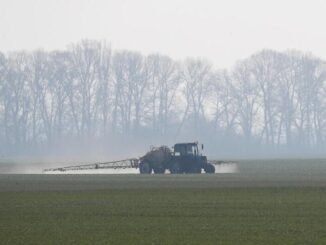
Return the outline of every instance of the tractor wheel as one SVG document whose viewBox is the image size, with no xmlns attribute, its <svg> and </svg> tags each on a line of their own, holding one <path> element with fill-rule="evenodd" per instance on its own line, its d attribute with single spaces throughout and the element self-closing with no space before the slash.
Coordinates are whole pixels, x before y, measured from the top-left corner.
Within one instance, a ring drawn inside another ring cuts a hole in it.
<svg viewBox="0 0 326 245">
<path fill-rule="evenodd" d="M 193 166 L 190 170 L 189 174 L 190 173 L 197 174 L 201 173 L 201 167 L 195 166 Z"/>
<path fill-rule="evenodd" d="M 155 174 L 164 174 L 165 172 L 165 171 L 164 167 L 160 166 L 157 166 L 153 168 L 153 170 Z"/>
<path fill-rule="evenodd" d="M 180 174 L 181 172 L 180 164 L 177 162 L 173 162 L 170 168 L 170 173 L 173 174 Z"/>
<path fill-rule="evenodd" d="M 206 169 L 204 169 L 206 173 L 211 174 L 211 173 L 215 173 L 215 166 L 212 164 L 208 163 L 205 168 Z"/>
<path fill-rule="evenodd" d="M 143 163 L 140 163 L 139 167 L 141 175 L 142 174 L 151 174 L 152 170 L 150 164 L 146 162 L 142 162 Z"/>
</svg>

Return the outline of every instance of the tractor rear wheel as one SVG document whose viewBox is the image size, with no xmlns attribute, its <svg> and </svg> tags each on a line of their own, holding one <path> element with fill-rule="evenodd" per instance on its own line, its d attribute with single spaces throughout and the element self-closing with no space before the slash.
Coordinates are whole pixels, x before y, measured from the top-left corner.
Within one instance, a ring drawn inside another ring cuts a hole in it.
<svg viewBox="0 0 326 245">
<path fill-rule="evenodd" d="M 171 165 L 170 169 L 170 173 L 173 174 L 180 174 L 181 172 L 180 164 L 177 162 L 173 162 Z"/>
<path fill-rule="evenodd" d="M 212 174 L 210 173 L 215 173 L 215 166 L 212 164 L 208 163 L 205 168 L 204 171 L 205 169 L 205 173 Z"/>
<path fill-rule="evenodd" d="M 197 174 L 201 173 L 201 167 L 199 166 L 193 166 L 192 168 L 191 166 L 189 173 Z"/>
<path fill-rule="evenodd" d="M 151 174 L 152 170 L 152 169 L 149 163 L 147 162 L 143 162 L 141 163 L 140 163 L 139 167 L 141 175 L 142 174 Z"/>
<path fill-rule="evenodd" d="M 155 174 L 164 174 L 165 172 L 165 171 L 164 167 L 160 166 L 157 166 L 153 168 L 153 170 Z"/>
</svg>

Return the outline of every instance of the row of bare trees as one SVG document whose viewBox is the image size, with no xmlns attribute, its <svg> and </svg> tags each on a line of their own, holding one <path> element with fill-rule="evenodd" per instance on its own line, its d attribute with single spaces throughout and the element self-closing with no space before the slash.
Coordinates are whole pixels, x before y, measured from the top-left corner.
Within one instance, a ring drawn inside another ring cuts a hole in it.
<svg viewBox="0 0 326 245">
<path fill-rule="evenodd" d="M 231 70 L 217 70 L 208 61 L 201 59 L 188 59 L 182 62 L 175 61 L 168 57 L 157 54 L 146 56 L 131 51 L 112 51 L 108 43 L 84 40 L 63 51 L 49 52 L 41 51 L 0 54 L 0 150 L 2 154 L 34 153 L 40 151 L 48 151 L 75 145 L 105 144 L 115 142 L 162 143 L 184 140 L 197 139 L 211 144 L 211 150 L 218 148 L 232 151 L 254 149 L 270 149 L 277 150 L 306 149 L 320 151 L 326 146 L 326 67 L 324 61 L 311 55 L 296 51 L 291 51 L 282 53 L 269 50 L 265 50 L 237 63 Z"/>
</svg>

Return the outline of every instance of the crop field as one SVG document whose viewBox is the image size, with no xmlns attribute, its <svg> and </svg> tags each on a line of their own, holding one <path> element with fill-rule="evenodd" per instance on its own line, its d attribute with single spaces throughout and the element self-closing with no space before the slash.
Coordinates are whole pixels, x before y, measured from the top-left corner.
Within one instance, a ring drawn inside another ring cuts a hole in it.
<svg viewBox="0 0 326 245">
<path fill-rule="evenodd" d="M 238 163 L 238 171 L 234 173 L 218 173 L 211 175 L 108 175 L 56 175 L 34 174 L 0 174 L 0 244 L 326 244 L 326 160 L 304 160 L 262 160 L 242 161 Z"/>
</svg>

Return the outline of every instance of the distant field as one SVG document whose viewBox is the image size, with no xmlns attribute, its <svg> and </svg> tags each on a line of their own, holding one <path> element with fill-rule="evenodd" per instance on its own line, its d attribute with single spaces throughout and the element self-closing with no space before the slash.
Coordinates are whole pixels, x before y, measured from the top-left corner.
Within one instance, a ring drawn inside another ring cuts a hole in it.
<svg viewBox="0 0 326 245">
<path fill-rule="evenodd" d="M 0 175 L 0 244 L 326 244 L 326 160 L 253 160 L 238 162 L 239 173 L 207 175 L 160 175 L 156 176 L 132 175 L 20 175 L 6 174 Z"/>
</svg>

